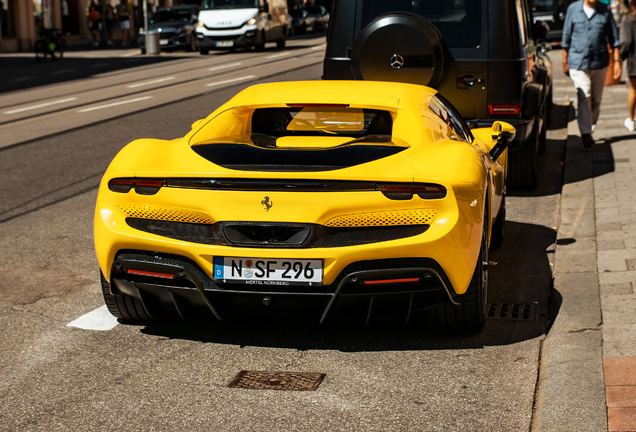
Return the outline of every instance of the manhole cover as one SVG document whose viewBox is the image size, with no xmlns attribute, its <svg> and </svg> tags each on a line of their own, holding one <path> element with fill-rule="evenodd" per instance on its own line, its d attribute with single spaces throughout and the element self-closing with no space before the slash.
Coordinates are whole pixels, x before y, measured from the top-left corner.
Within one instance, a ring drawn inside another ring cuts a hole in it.
<svg viewBox="0 0 636 432">
<path fill-rule="evenodd" d="M 525 304 L 503 303 L 491 303 L 488 312 L 488 317 L 492 319 L 497 319 L 517 321 L 537 321 L 538 304 Z"/>
<path fill-rule="evenodd" d="M 298 391 L 315 391 L 322 381 L 326 374 L 312 373 L 295 373 L 273 372 L 249 371 L 241 371 L 228 386 L 232 388 L 259 389 L 285 390 Z"/>
</svg>

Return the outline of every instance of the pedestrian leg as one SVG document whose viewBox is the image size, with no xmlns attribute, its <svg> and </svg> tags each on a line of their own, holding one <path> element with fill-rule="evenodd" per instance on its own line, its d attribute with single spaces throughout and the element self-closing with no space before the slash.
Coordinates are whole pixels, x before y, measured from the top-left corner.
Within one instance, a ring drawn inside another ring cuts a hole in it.
<svg viewBox="0 0 636 432">
<path fill-rule="evenodd" d="M 589 71 L 590 75 L 591 85 L 591 117 L 592 125 L 595 126 L 598 120 L 600 112 L 600 107 L 608 69 L 607 67 L 599 70 L 593 70 Z"/>
<path fill-rule="evenodd" d="M 574 83 L 577 93 L 577 120 L 581 136 L 591 135 L 592 116 L 591 103 L 591 81 L 590 77 L 586 71 L 576 70 L 570 69 L 569 74 Z"/>
</svg>

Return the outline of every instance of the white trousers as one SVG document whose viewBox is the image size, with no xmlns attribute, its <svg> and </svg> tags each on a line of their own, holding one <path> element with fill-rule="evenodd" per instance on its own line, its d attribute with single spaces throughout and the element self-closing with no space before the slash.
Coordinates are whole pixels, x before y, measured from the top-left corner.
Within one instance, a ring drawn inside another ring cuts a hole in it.
<svg viewBox="0 0 636 432">
<path fill-rule="evenodd" d="M 577 119 L 581 135 L 592 133 L 592 125 L 596 125 L 600 112 L 600 106 L 608 68 L 607 67 L 599 70 L 590 70 L 586 71 L 570 69 L 569 74 L 577 90 L 578 107 L 577 114 Z"/>
</svg>

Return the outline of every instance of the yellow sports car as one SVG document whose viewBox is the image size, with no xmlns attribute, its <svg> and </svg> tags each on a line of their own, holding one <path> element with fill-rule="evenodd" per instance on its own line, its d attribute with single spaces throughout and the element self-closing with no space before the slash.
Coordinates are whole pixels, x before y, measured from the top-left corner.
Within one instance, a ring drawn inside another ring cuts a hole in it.
<svg viewBox="0 0 636 432">
<path fill-rule="evenodd" d="M 103 297 L 111 313 L 124 320 L 143 321 L 173 313 L 186 317 L 203 314 L 222 319 L 256 315 L 313 317 L 321 323 L 328 319 L 358 317 L 365 322 L 388 314 L 407 321 L 421 313 L 428 324 L 475 332 L 483 327 L 487 314 L 488 250 L 504 240 L 506 149 L 516 130 L 504 122 L 495 122 L 492 127 L 469 130 L 457 111 L 433 89 L 412 84 L 362 81 L 315 81 L 264 84 L 247 88 L 204 119 L 196 121 L 187 135 L 177 140 L 140 139 L 128 144 L 112 161 L 101 182 L 95 213 L 95 245 L 102 276 Z"/>
</svg>

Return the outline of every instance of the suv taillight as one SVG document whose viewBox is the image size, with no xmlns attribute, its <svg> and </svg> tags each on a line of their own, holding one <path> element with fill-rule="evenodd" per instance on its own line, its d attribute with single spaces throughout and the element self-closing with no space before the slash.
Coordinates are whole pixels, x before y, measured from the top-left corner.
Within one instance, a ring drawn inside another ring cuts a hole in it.
<svg viewBox="0 0 636 432">
<path fill-rule="evenodd" d="M 521 109 L 520 105 L 516 104 L 489 104 L 489 115 L 500 115 L 505 116 L 518 115 L 521 113 Z"/>
</svg>

